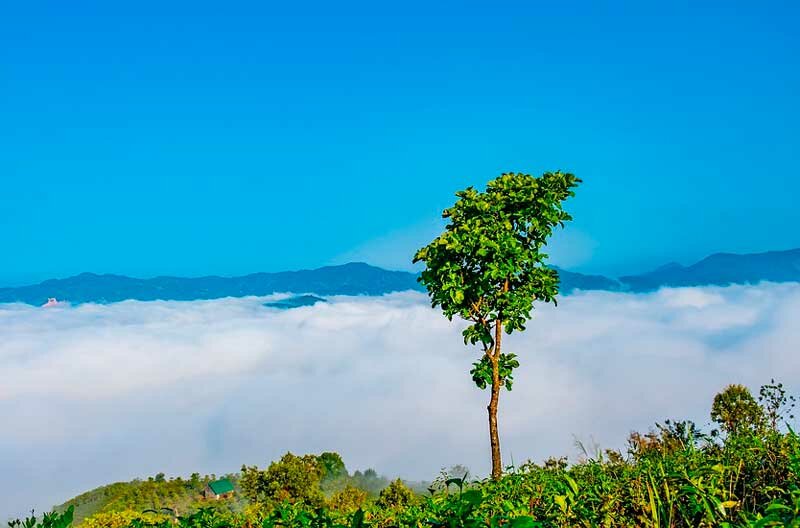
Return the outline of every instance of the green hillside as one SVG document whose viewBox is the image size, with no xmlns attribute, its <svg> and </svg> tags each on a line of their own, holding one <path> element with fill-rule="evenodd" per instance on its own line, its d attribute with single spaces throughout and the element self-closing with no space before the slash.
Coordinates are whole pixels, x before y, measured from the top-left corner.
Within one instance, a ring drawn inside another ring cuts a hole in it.
<svg viewBox="0 0 800 528">
<path fill-rule="evenodd" d="M 208 502 L 203 499 L 203 491 L 209 481 L 215 480 L 214 476 L 201 477 L 197 473 L 186 479 L 179 477 L 167 480 L 162 473 L 144 480 L 138 479 L 128 482 L 117 482 L 88 491 L 56 507 L 55 511 L 64 511 L 70 506 L 74 506 L 74 520 L 78 525 L 86 518 L 96 514 L 128 511 L 141 512 L 145 510 L 153 510 L 160 511 L 163 507 L 175 510 L 180 514 L 197 510 Z M 233 512 L 241 511 L 246 501 L 235 495 L 233 500 L 224 501 L 225 507 Z M 236 485 L 238 481 L 238 475 L 225 475 Z"/>
<path fill-rule="evenodd" d="M 689 421 L 663 421 L 646 433 L 630 433 L 627 450 L 586 452 L 580 462 L 570 465 L 564 458 L 507 468 L 499 479 L 470 480 L 467 475 L 447 472 L 428 486 L 417 485 L 415 489 L 398 479 L 391 482 L 371 470 L 349 473 L 338 453 L 299 456 L 288 453 L 265 468 L 243 466 L 240 473 L 227 475 L 234 487 L 234 497 L 222 500 L 200 498 L 209 477 L 165 479 L 161 474 L 148 479 L 107 485 L 81 495 L 56 508 L 61 515 L 50 515 L 37 524 L 36 519 L 11 523 L 11 528 L 67 528 L 72 524 L 82 524 L 87 528 L 171 528 L 275 528 L 279 526 L 306 528 L 470 527 L 548 528 L 583 527 L 640 527 L 665 528 L 714 527 L 800 527 L 800 437 L 792 430 L 794 399 L 777 383 L 762 386 L 757 400 L 743 385 L 731 385 L 713 399 L 710 416 L 716 427 L 705 431 Z"/>
<path fill-rule="evenodd" d="M 210 506 L 234 514 L 241 514 L 249 503 L 239 484 L 243 473 L 232 473 L 219 478 L 229 479 L 234 487 L 233 497 L 217 500 L 204 498 L 203 493 L 208 483 L 217 479 L 215 475 L 201 476 L 196 472 L 189 477 L 166 478 L 164 473 L 144 479 L 108 484 L 83 493 L 54 508 L 55 512 L 64 512 L 73 507 L 73 518 L 76 525 L 81 524 L 88 518 L 102 519 L 101 525 L 113 517 L 109 514 L 127 514 L 114 519 L 130 518 L 145 511 L 163 512 L 170 515 L 175 512 L 179 515 L 188 514 Z M 324 453 L 317 456 L 312 455 L 313 462 L 320 468 L 319 489 L 322 497 L 328 499 L 345 489 L 355 488 L 364 492 L 366 498 L 377 498 L 380 492 L 390 484 L 389 479 L 380 475 L 374 470 L 348 472 L 340 456 L 335 453 Z M 429 483 L 409 483 L 412 489 L 422 493 Z M 252 475 L 257 468 L 244 468 L 244 475 Z"/>
</svg>

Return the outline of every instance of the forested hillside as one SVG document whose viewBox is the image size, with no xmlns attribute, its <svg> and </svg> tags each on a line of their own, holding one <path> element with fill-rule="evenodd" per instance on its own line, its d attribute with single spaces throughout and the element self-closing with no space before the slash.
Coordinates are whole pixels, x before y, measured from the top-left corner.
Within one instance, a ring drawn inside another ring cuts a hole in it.
<svg viewBox="0 0 800 528">
<path fill-rule="evenodd" d="M 161 473 L 153 477 L 125 482 L 119 482 L 103 486 L 84 493 L 55 508 L 58 511 L 64 511 L 70 506 L 74 506 L 74 521 L 78 524 L 88 517 L 98 514 L 129 512 L 142 512 L 149 509 L 159 511 L 163 508 L 170 508 L 180 513 L 194 511 L 203 506 L 202 494 L 207 482 L 217 479 L 214 475 L 202 477 L 196 473 L 186 479 L 179 477 L 167 480 Z M 238 499 L 227 505 L 231 511 L 241 511 L 242 501 Z M 236 483 L 236 475 L 226 475 L 231 479 Z"/>
<path fill-rule="evenodd" d="M 28 528 L 65 528 L 74 522 L 93 528 L 153 527 L 166 528 L 176 523 L 185 528 L 320 527 L 445 527 L 509 526 L 516 528 L 590 526 L 621 527 L 741 527 L 800 526 L 800 439 L 792 429 L 794 400 L 779 383 L 769 382 L 755 396 L 743 385 L 731 385 L 715 397 L 709 413 L 714 426 L 706 431 L 689 421 L 665 420 L 649 431 L 631 434 L 624 451 L 600 450 L 586 451 L 576 464 L 560 458 L 508 467 L 500 479 L 473 480 L 462 467 L 444 474 L 425 489 L 414 489 L 399 479 L 391 482 L 372 471 L 350 473 L 337 453 L 299 456 L 288 453 L 265 468 L 242 467 L 240 474 L 228 475 L 237 488 L 232 499 L 203 501 L 199 495 L 209 478 L 194 474 L 188 479 L 166 479 L 161 474 L 146 480 L 113 484 L 88 492 L 55 509 L 61 513 L 11 524 Z"/>
<path fill-rule="evenodd" d="M 174 511 L 178 515 L 194 512 L 213 504 L 215 509 L 234 514 L 242 514 L 249 503 L 248 497 L 255 499 L 265 494 L 265 472 L 255 467 L 243 467 L 241 472 L 222 476 L 193 474 L 187 478 L 178 477 L 168 478 L 162 473 L 148 478 L 105 485 L 82 494 L 53 509 L 58 512 L 65 512 L 69 507 L 73 507 L 73 520 L 75 524 L 85 523 L 90 526 L 103 526 L 137 518 L 143 512 L 150 511 L 172 515 Z M 299 457 L 289 454 L 270 467 L 273 474 L 281 473 L 283 480 L 295 488 L 318 490 L 320 503 L 330 499 L 343 490 L 356 489 L 364 493 L 365 498 L 377 498 L 380 492 L 389 485 L 390 481 L 372 469 L 348 472 L 340 455 L 335 452 Z M 206 499 L 203 494 L 207 484 L 218 479 L 225 478 L 233 483 L 235 490 L 233 496 L 222 500 Z M 419 492 L 424 491 L 426 483 L 411 483 L 412 488 Z"/>
</svg>

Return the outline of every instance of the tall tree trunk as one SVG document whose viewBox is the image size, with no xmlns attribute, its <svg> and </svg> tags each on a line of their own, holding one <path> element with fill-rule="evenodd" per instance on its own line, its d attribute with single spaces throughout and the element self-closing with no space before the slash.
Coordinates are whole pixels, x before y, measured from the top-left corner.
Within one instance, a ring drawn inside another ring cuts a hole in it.
<svg viewBox="0 0 800 528">
<path fill-rule="evenodd" d="M 492 461 L 492 478 L 496 480 L 502 476 L 502 465 L 498 425 L 498 407 L 500 391 L 499 364 L 499 360 L 501 348 L 502 330 L 502 322 L 498 320 L 495 327 L 495 340 L 490 359 L 492 366 L 492 374 L 491 397 L 490 402 L 487 408 L 489 416 L 489 427 Z"/>
</svg>

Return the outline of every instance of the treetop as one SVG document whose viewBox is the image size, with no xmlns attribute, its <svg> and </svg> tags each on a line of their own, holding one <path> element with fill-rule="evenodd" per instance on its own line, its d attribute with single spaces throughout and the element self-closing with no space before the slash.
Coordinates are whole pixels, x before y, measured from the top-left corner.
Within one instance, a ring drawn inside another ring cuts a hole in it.
<svg viewBox="0 0 800 528">
<path fill-rule="evenodd" d="M 573 190 L 581 181 L 573 173 L 547 172 L 538 177 L 520 173 L 505 173 L 488 183 L 485 192 L 471 187 L 455 193 L 458 199 L 453 206 L 444 210 L 442 217 L 449 220 L 444 232 L 416 253 L 413 262 L 424 262 L 426 266 L 419 279 L 429 292 L 432 306 L 440 306 L 449 319 L 456 315 L 474 323 L 464 332 L 465 342 L 475 343 L 480 342 L 488 346 L 492 344 L 491 325 L 497 321 L 502 322 L 507 333 L 523 329 L 535 301 L 554 302 L 558 291 L 558 273 L 546 265 L 548 255 L 543 251 L 555 228 L 572 219 L 561 204 L 574 194 Z"/>
</svg>

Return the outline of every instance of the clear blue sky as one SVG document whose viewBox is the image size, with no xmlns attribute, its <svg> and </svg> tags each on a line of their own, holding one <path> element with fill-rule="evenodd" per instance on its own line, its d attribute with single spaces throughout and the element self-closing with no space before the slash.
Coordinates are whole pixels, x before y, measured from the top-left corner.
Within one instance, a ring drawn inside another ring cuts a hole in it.
<svg viewBox="0 0 800 528">
<path fill-rule="evenodd" d="M 504 171 L 572 170 L 586 181 L 570 208 L 576 219 L 554 251 L 561 263 L 574 269 L 614 274 L 651 267 L 672 259 L 686 263 L 715 251 L 756 251 L 800 246 L 800 124 L 800 14 L 797 3 L 743 2 L 635 2 L 623 3 L 531 2 L 363 2 L 127 2 L 30 2 L 5 4 L 0 27 L 0 286 L 88 271 L 122 273 L 136 276 L 229 274 L 311 267 L 357 258 L 404 268 L 413 246 L 435 232 L 437 216 L 460 187 L 480 184 Z"/>
</svg>

